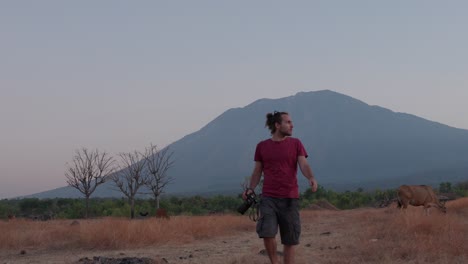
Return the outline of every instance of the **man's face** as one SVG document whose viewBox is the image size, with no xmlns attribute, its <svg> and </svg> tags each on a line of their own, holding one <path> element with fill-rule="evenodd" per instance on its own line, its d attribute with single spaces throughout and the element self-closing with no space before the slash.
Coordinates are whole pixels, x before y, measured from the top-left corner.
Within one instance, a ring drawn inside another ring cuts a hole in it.
<svg viewBox="0 0 468 264">
<path fill-rule="evenodd" d="M 281 124 L 276 124 L 277 131 L 278 131 L 280 135 L 285 136 L 292 136 L 293 124 L 291 119 L 289 115 L 283 114 L 282 116 L 282 120 Z"/>
</svg>

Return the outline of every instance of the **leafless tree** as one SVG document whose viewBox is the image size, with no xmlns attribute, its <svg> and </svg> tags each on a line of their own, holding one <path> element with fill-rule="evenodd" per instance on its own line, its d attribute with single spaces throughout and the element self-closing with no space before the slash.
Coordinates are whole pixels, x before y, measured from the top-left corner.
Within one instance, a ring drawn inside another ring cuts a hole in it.
<svg viewBox="0 0 468 264">
<path fill-rule="evenodd" d="M 115 170 L 114 163 L 114 158 L 107 153 L 98 151 L 97 149 L 92 151 L 85 148 L 83 148 L 75 151 L 75 155 L 71 163 L 67 163 L 67 169 L 65 173 L 67 180 L 67 184 L 81 192 L 85 197 L 86 209 L 85 214 L 85 218 L 88 218 L 89 204 L 89 198 L 99 185 L 103 184 L 114 171 Z"/>
<path fill-rule="evenodd" d="M 240 184 L 243 191 L 249 188 L 250 184 L 251 176 L 246 176 L 245 178 L 244 176 L 244 181 Z M 257 193 L 261 193 L 263 186 L 264 178 L 262 177 L 259 182 L 257 186 L 254 191 Z"/>
<path fill-rule="evenodd" d="M 167 184 L 173 181 L 173 178 L 166 173 L 172 167 L 174 163 L 173 158 L 173 152 L 170 152 L 168 147 L 158 151 L 157 147 L 151 144 L 146 150 L 144 155 L 146 162 L 146 167 L 148 172 L 146 184 L 151 191 L 155 201 L 156 210 L 159 209 L 160 197 L 164 190 Z"/>
<path fill-rule="evenodd" d="M 131 212 L 130 218 L 133 219 L 135 216 L 135 197 L 141 187 L 146 184 L 146 178 L 144 175 L 144 170 L 146 161 L 143 156 L 140 152 L 134 151 L 136 152 L 123 153 L 119 154 L 120 157 L 119 172 L 114 174 L 112 178 L 115 184 L 122 193 L 127 197 L 130 204 Z"/>
</svg>

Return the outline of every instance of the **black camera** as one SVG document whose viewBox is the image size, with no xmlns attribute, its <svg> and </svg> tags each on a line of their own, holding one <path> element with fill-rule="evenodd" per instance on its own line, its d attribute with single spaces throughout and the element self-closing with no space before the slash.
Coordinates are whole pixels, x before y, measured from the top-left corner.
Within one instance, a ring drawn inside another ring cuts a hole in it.
<svg viewBox="0 0 468 264">
<path fill-rule="evenodd" d="M 245 202 L 239 206 L 237 210 L 240 214 L 244 214 L 251 206 L 257 203 L 256 196 L 254 192 L 250 192 L 252 193 L 246 195 L 247 197 L 247 199 L 243 201 Z"/>
</svg>

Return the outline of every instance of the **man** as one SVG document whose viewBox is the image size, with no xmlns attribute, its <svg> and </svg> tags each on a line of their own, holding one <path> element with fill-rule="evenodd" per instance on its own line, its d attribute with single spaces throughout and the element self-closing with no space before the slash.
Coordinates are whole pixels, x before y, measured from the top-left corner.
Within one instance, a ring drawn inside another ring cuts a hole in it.
<svg viewBox="0 0 468 264">
<path fill-rule="evenodd" d="M 277 254 L 276 235 L 279 227 L 281 239 L 284 249 L 284 264 L 290 264 L 294 263 L 294 246 L 299 244 L 299 238 L 301 230 L 298 199 L 299 193 L 297 179 L 297 166 L 308 180 L 313 192 L 316 192 L 318 186 L 312 171 L 306 159 L 308 156 L 300 140 L 292 137 L 293 124 L 288 112 L 275 112 L 266 114 L 266 126 L 270 129 L 272 137 L 257 144 L 255 155 L 255 166 L 253 171 L 248 189 L 243 192 L 243 199 L 245 200 L 248 194 L 252 193 L 258 184 L 263 172 L 264 178 L 262 196 L 259 207 L 260 217 L 257 223 L 257 232 L 260 238 L 263 238 L 265 247 L 272 264 L 279 264 L 279 259 Z"/>
</svg>

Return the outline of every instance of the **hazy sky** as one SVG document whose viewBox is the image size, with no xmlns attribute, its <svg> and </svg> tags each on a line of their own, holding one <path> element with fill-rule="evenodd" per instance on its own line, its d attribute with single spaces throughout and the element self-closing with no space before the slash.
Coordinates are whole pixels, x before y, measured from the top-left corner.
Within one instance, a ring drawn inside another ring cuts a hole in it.
<svg viewBox="0 0 468 264">
<path fill-rule="evenodd" d="M 29 194 L 65 186 L 65 163 L 71 161 L 75 149 L 82 147 L 97 148 L 114 154 L 142 149 L 152 143 L 162 147 L 198 130 L 229 108 L 243 107 L 260 98 L 278 98 L 293 95 L 301 91 L 331 90 L 348 95 L 372 105 L 377 105 L 399 112 L 404 112 L 459 128 L 468 129 L 468 33 L 468 3 L 464 1 L 348 1 L 200 1 L 1 1 L 0 6 L 0 198 Z"/>
</svg>

